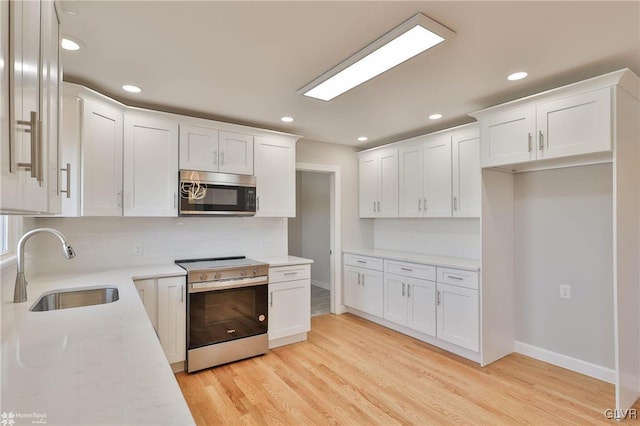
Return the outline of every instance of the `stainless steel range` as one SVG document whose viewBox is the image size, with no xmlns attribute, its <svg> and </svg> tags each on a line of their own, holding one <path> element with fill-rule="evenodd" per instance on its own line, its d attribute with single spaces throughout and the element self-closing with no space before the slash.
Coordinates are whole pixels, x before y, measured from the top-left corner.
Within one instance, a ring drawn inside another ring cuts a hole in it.
<svg viewBox="0 0 640 426">
<path fill-rule="evenodd" d="M 183 260 L 176 260 L 176 264 L 187 270 L 187 344 L 186 371 L 192 372 L 218 365 L 266 353 L 268 348 L 268 264 L 239 256 L 222 258 Z"/>
</svg>

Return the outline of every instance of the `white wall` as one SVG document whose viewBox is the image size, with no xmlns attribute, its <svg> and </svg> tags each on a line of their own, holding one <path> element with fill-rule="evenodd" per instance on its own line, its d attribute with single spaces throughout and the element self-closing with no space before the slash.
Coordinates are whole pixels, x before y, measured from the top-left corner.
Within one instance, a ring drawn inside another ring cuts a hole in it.
<svg viewBox="0 0 640 426">
<path fill-rule="evenodd" d="M 471 259 L 480 259 L 481 242 L 480 233 L 480 220 L 472 218 L 396 218 L 392 219 L 374 219 L 374 248 L 378 249 L 407 251 L 424 254 L 440 256 L 455 257 Z"/>
<path fill-rule="evenodd" d="M 331 165 L 339 166 L 341 175 L 341 238 L 341 247 L 346 248 L 352 248 L 373 247 L 373 224 L 371 220 L 359 220 L 358 203 L 358 160 L 355 148 L 347 146 L 306 140 L 301 140 L 296 147 L 296 162 Z"/>
<path fill-rule="evenodd" d="M 515 290 L 516 340 L 521 342 L 608 368 L 614 368 L 614 336 L 612 266 L 612 169 L 610 164 L 516 174 L 515 179 Z M 559 298 L 559 287 L 563 283 L 571 286 L 571 300 Z"/>
<path fill-rule="evenodd" d="M 301 176 L 301 204 L 297 214 L 302 220 L 301 238 L 302 246 L 302 257 L 309 258 L 314 260 L 311 270 L 311 278 L 312 282 L 326 289 L 330 288 L 330 228 L 329 224 L 330 216 L 330 174 L 307 172 L 298 172 Z"/>
<path fill-rule="evenodd" d="M 130 218 L 84 217 L 80 218 L 27 218 L 24 222 L 24 232 L 37 227 L 51 227 L 59 229 L 65 236 L 76 252 L 76 259 L 65 260 L 57 238 L 44 234 L 35 236 L 27 242 L 27 258 L 26 267 L 29 274 L 57 273 L 138 265 L 172 263 L 177 259 L 240 255 L 250 256 L 283 255 L 287 253 L 287 240 L 286 219 L 272 218 L 210 217 L 198 218 Z M 133 256 L 133 246 L 139 243 L 143 243 L 143 256 Z"/>
<path fill-rule="evenodd" d="M 298 170 L 296 173 L 296 216 L 288 219 L 288 246 L 289 254 L 294 256 L 303 257 L 302 238 L 302 182 L 302 174 Z"/>
</svg>

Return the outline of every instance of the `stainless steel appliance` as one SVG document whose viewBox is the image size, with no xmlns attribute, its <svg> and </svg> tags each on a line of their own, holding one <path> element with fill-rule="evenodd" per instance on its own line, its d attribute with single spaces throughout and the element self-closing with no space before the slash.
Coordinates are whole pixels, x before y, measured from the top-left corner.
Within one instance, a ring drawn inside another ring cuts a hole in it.
<svg viewBox="0 0 640 426">
<path fill-rule="evenodd" d="M 179 211 L 179 216 L 211 215 L 234 216 L 251 216 L 256 214 L 256 180 L 255 176 L 228 174 L 189 170 L 180 170 L 179 175 L 180 194 Z"/>
<path fill-rule="evenodd" d="M 176 260 L 176 263 L 187 271 L 187 343 L 186 370 L 190 372 L 266 353 L 268 348 L 268 264 L 239 256 L 234 257 L 186 260 Z"/>
</svg>

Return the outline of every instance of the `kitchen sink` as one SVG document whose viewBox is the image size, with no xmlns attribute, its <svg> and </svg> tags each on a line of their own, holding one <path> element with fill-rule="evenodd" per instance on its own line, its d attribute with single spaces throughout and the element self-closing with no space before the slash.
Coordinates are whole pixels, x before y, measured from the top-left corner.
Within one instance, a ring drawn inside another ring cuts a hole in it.
<svg viewBox="0 0 640 426">
<path fill-rule="evenodd" d="M 119 295 L 118 288 L 114 286 L 105 286 L 103 287 L 96 287 L 76 289 L 65 289 L 57 290 L 43 294 L 29 310 L 31 311 L 38 312 L 97 305 L 111 303 L 119 300 Z"/>
</svg>

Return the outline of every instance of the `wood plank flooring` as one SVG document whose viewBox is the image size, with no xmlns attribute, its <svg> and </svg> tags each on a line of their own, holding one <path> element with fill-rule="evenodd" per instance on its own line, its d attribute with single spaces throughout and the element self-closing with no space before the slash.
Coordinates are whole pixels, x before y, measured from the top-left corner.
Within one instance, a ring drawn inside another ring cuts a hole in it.
<svg viewBox="0 0 640 426">
<path fill-rule="evenodd" d="M 531 424 L 538 425 L 566 425 L 617 424 L 605 417 L 604 410 L 614 407 L 614 386 L 609 384 L 514 353 L 484 368 L 474 363 L 424 343 L 351 315 L 314 316 L 308 341 L 275 349 L 265 355 L 192 374 L 178 373 L 177 378 L 194 418 L 199 425 L 389 425 L 393 424 L 434 425 L 456 424 L 501 425 Z M 639 419 L 626 419 L 622 424 L 640 424 Z M 640 417 L 640 401 L 635 406 Z"/>
</svg>

